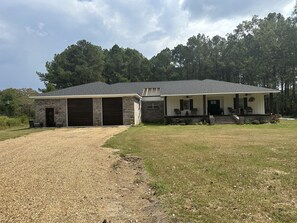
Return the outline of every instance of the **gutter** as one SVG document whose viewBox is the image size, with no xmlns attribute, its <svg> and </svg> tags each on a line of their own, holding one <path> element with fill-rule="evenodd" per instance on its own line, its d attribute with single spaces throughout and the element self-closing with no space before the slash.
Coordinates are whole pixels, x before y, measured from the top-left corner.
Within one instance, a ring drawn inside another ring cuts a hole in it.
<svg viewBox="0 0 297 223">
<path fill-rule="evenodd" d="M 164 97 L 165 96 L 189 96 L 206 95 L 221 95 L 238 94 L 255 94 L 262 93 L 266 94 L 273 93 L 278 93 L 281 91 L 277 90 L 272 90 L 274 91 L 265 91 L 249 92 L 224 92 L 208 93 L 197 93 L 181 94 L 161 94 L 160 96 Z"/>
<path fill-rule="evenodd" d="M 143 98 L 138 94 L 104 94 L 102 95 L 72 95 L 54 96 L 41 96 L 43 95 L 37 96 L 32 96 L 28 98 L 35 99 L 64 99 L 81 98 L 106 98 L 123 97 L 135 97 L 139 99 Z"/>
</svg>

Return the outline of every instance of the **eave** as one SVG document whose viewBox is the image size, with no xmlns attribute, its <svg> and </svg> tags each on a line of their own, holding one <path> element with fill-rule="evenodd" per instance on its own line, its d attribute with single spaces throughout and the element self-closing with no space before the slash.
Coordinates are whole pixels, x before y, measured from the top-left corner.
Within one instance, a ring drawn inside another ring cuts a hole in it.
<svg viewBox="0 0 297 223">
<path fill-rule="evenodd" d="M 199 95 L 197 96 L 204 95 L 228 95 L 233 94 L 231 95 L 238 94 L 266 94 L 273 93 L 277 93 L 281 92 L 277 90 L 273 90 L 271 91 L 263 91 L 247 92 L 223 92 L 207 93 L 197 93 L 181 94 L 161 94 L 162 97 L 169 96 L 195 96 Z"/>
<path fill-rule="evenodd" d="M 36 99 L 64 99 L 81 98 L 106 98 L 123 97 L 135 97 L 139 99 L 143 98 L 140 95 L 136 94 L 103 94 L 99 95 L 95 94 L 97 95 L 68 95 L 50 96 L 41 96 L 43 95 L 37 96 L 32 96 L 29 98 Z"/>
</svg>

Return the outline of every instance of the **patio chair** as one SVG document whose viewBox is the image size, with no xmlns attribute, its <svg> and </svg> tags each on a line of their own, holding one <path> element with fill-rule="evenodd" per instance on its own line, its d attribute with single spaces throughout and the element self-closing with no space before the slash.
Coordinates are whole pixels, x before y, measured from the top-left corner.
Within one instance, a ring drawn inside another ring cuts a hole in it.
<svg viewBox="0 0 297 223">
<path fill-rule="evenodd" d="M 250 107 L 246 107 L 245 111 L 246 111 L 247 114 L 252 114 L 253 113 L 253 109 Z"/>
<path fill-rule="evenodd" d="M 181 111 L 178 109 L 174 109 L 175 116 L 176 115 L 181 115 Z"/>
<path fill-rule="evenodd" d="M 233 114 L 231 115 L 235 114 L 235 109 L 234 109 L 230 107 L 228 107 L 228 110 L 229 114 Z"/>
<path fill-rule="evenodd" d="M 197 115 L 198 111 L 198 109 L 197 108 L 193 108 L 192 110 L 191 108 L 191 115 Z"/>
</svg>

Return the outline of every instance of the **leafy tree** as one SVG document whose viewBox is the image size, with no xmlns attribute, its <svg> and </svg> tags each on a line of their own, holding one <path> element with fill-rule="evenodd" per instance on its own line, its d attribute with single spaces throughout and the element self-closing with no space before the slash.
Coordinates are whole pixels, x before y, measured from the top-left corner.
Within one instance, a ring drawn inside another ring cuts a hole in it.
<svg viewBox="0 0 297 223">
<path fill-rule="evenodd" d="M 24 115 L 28 117 L 33 117 L 34 113 L 34 100 L 29 98 L 30 96 L 34 96 L 38 94 L 37 92 L 32 89 L 22 88 L 24 89 L 16 89 L 11 88 L 0 91 L 0 115 L 3 115 L 11 117 L 20 116 Z"/>
<path fill-rule="evenodd" d="M 106 82 L 110 84 L 123 81 L 127 81 L 126 75 L 125 75 L 127 71 L 125 70 L 126 68 L 124 62 L 125 60 L 124 49 L 119 47 L 118 45 L 114 45 L 109 51 L 107 49 L 105 52 L 105 58 L 106 56 L 105 64 L 104 75 Z"/>
<path fill-rule="evenodd" d="M 137 50 L 128 48 L 125 51 L 125 62 L 127 75 L 127 79 L 130 81 L 134 82 L 139 81 L 143 81 L 147 79 L 147 76 L 149 76 L 149 67 L 148 60 L 140 53 Z"/>
<path fill-rule="evenodd" d="M 178 44 L 172 51 L 172 58 L 175 69 L 179 76 L 179 79 L 193 79 L 191 78 L 192 74 L 192 63 L 191 63 L 193 60 L 191 52 L 189 48 L 181 44 Z"/>
<path fill-rule="evenodd" d="M 60 54 L 55 54 L 53 61 L 46 63 L 46 73 L 37 72 L 37 74 L 44 83 L 46 87 L 45 91 L 49 91 L 55 89 L 59 89 L 91 82 L 100 81 L 105 81 L 102 73 L 104 68 L 104 54 L 101 47 L 92 44 L 84 40 L 80 40 L 74 45 L 69 46 Z"/>
<path fill-rule="evenodd" d="M 124 49 L 119 47 L 118 45 L 114 45 L 109 51 L 105 49 L 106 60 L 105 58 L 105 63 L 104 76 L 108 84 L 119 82 L 136 81 L 143 81 L 149 78 L 150 74 L 150 65 L 148 60 L 140 53 L 137 50 L 128 48 Z"/>
<path fill-rule="evenodd" d="M 177 74 L 174 71 L 174 66 L 172 60 L 172 51 L 168 48 L 167 48 L 163 50 L 155 56 L 151 58 L 150 63 L 151 61 L 152 66 L 151 70 L 152 74 L 151 78 L 149 80 L 153 81 L 172 80 L 176 79 L 177 78 Z"/>
</svg>

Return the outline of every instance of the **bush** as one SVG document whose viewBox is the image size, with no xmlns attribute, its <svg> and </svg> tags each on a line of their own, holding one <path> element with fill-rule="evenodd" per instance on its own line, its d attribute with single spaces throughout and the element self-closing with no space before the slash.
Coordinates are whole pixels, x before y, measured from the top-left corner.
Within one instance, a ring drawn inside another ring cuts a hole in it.
<svg viewBox="0 0 297 223">
<path fill-rule="evenodd" d="M 28 117 L 23 115 L 24 116 L 20 116 L 19 118 L 21 123 L 24 124 L 28 123 L 29 120 Z"/>
<path fill-rule="evenodd" d="M 244 124 L 251 124 L 251 121 L 247 119 L 245 119 Z"/>
<path fill-rule="evenodd" d="M 271 121 L 271 123 L 279 123 L 280 121 L 280 115 L 273 115 Z"/>
<path fill-rule="evenodd" d="M 258 120 L 254 120 L 253 119 L 252 124 L 260 124 L 260 121 Z"/>
<path fill-rule="evenodd" d="M 193 120 L 188 118 L 187 117 L 184 121 L 186 125 L 188 125 L 192 124 Z"/>
<path fill-rule="evenodd" d="M 8 123 L 8 119 L 10 119 L 6 116 L 0 116 L 0 126 L 1 128 L 6 127 L 7 127 Z"/>
<path fill-rule="evenodd" d="M 28 118 L 25 116 L 18 117 L 16 118 L 12 118 L 5 116 L 0 116 L 0 128 L 8 128 L 12 127 L 19 126 L 26 124 L 28 122 Z"/>
</svg>

